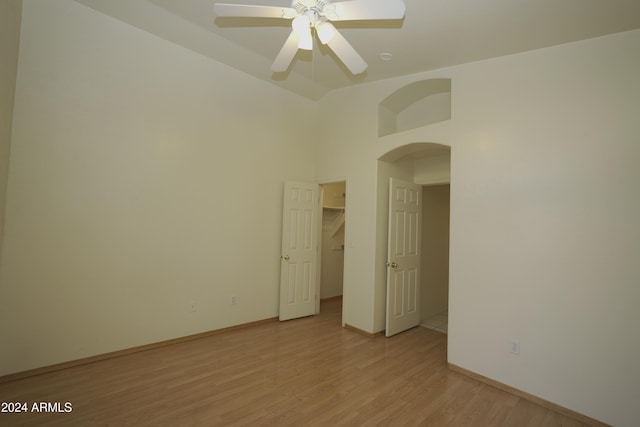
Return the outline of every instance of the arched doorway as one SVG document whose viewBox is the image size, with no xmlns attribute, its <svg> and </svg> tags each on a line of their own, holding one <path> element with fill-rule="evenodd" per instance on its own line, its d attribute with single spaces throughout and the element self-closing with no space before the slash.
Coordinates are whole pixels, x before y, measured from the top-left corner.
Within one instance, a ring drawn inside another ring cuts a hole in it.
<svg viewBox="0 0 640 427">
<path fill-rule="evenodd" d="M 446 333 L 448 320 L 449 226 L 450 198 L 450 176 L 451 154 L 450 147 L 434 143 L 411 143 L 393 149 L 378 158 L 377 187 L 378 194 L 376 259 L 380 261 L 376 267 L 377 298 L 375 310 L 377 323 L 387 327 L 389 309 L 387 295 L 389 275 L 392 267 L 386 265 L 388 261 L 390 216 L 389 211 L 389 182 L 391 177 L 421 186 L 420 252 L 419 295 L 420 325 Z"/>
</svg>

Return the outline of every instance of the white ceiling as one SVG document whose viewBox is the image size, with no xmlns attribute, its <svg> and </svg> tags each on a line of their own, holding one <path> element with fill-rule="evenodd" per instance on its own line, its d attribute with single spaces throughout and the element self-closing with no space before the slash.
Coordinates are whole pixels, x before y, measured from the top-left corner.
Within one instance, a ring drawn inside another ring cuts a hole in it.
<svg viewBox="0 0 640 427">
<path fill-rule="evenodd" d="M 640 0 L 405 0 L 406 14 L 402 21 L 363 21 L 336 23 L 337 27 L 370 66 L 365 73 L 354 77 L 326 48 L 316 46 L 314 52 L 300 51 L 287 73 L 273 74 L 270 66 L 290 32 L 290 21 L 277 19 L 216 19 L 213 12 L 214 0 L 75 0 L 81 3 L 168 40 L 309 98 L 318 99 L 330 90 L 354 84 L 424 71 L 633 29 L 640 28 Z M 224 3 L 290 6 L 292 0 L 223 0 Z M 378 55 L 383 52 L 392 53 L 392 61 L 382 61 Z"/>
</svg>

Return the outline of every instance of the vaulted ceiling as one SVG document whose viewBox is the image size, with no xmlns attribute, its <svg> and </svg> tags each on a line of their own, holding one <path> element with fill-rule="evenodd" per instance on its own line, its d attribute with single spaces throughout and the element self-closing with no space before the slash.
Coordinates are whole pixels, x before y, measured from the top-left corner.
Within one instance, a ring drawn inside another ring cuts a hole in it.
<svg viewBox="0 0 640 427">
<path fill-rule="evenodd" d="M 640 0 L 405 0 L 406 12 L 404 20 L 340 22 L 335 25 L 369 65 L 365 73 L 353 76 L 325 46 L 315 46 L 313 52 L 299 51 L 287 73 L 272 73 L 270 66 L 290 32 L 290 20 L 217 18 L 213 11 L 214 0 L 75 0 L 94 9 L 240 70 L 309 98 L 318 99 L 331 90 L 350 85 L 429 70 L 640 28 Z M 222 0 L 223 3 L 251 4 L 290 7 L 291 0 Z M 380 53 L 392 54 L 391 60 L 381 60 Z"/>
</svg>

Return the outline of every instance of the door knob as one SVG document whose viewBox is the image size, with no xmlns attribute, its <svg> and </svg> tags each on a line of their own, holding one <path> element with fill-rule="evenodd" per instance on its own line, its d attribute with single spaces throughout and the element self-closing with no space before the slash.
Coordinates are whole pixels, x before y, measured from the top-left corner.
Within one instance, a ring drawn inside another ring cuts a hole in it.
<svg viewBox="0 0 640 427">
<path fill-rule="evenodd" d="M 282 258 L 281 259 L 285 260 L 289 260 L 290 259 L 289 255 L 284 255 L 280 257 Z"/>
<path fill-rule="evenodd" d="M 386 265 L 387 267 L 396 268 L 398 267 L 398 264 L 395 262 L 387 262 Z"/>
</svg>

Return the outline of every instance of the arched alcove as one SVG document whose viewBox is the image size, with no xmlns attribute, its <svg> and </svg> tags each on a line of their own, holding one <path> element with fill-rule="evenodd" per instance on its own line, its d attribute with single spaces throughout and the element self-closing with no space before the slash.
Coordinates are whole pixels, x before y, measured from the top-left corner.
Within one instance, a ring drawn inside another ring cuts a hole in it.
<svg viewBox="0 0 640 427">
<path fill-rule="evenodd" d="M 378 135 L 383 136 L 451 119 L 451 79 L 428 79 L 409 84 L 397 90 L 379 103 L 378 123 L 379 127 Z"/>
</svg>

